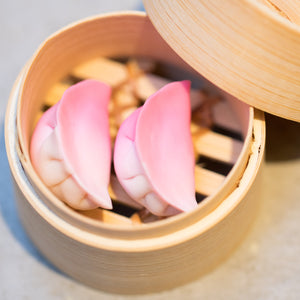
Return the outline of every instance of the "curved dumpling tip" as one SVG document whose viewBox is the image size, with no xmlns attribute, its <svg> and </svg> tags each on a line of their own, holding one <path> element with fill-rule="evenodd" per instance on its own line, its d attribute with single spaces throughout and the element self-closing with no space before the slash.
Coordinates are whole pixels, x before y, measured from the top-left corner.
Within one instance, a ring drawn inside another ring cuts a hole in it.
<svg viewBox="0 0 300 300">
<path fill-rule="evenodd" d="M 37 125 L 33 134 L 30 147 L 30 153 L 33 166 L 43 181 L 53 192 L 57 196 L 73 208 L 85 210 L 99 207 L 112 209 L 112 202 L 108 193 L 108 186 L 110 177 L 111 155 L 108 114 L 108 104 L 112 89 L 106 84 L 93 80 L 85 80 L 67 89 L 59 102 L 44 113 Z"/>
<path fill-rule="evenodd" d="M 173 215 L 183 211 L 189 211 L 195 208 L 197 204 L 195 197 L 194 164 L 194 157 L 190 126 L 191 113 L 189 96 L 190 86 L 190 81 L 183 81 L 170 83 L 151 96 L 142 107 L 138 109 L 123 122 L 116 139 L 114 157 L 114 164 L 116 173 L 120 182 L 131 197 L 142 204 L 155 215 L 164 216 Z"/>
</svg>

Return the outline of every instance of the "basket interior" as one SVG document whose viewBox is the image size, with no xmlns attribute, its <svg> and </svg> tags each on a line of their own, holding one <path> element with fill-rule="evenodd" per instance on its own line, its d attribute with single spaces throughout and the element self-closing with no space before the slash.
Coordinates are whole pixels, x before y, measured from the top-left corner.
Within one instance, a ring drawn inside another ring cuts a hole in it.
<svg viewBox="0 0 300 300">
<path fill-rule="evenodd" d="M 33 57 L 26 69 L 19 96 L 17 116 L 17 123 L 19 143 L 18 155 L 28 178 L 39 195 L 39 199 L 57 215 L 72 224 L 93 232 L 130 238 L 137 236 L 143 237 L 147 234 L 155 236 L 182 226 L 187 222 L 201 219 L 215 209 L 237 187 L 245 169 L 251 152 L 253 110 L 246 104 L 222 92 L 196 72 L 165 42 L 144 13 L 131 12 L 133 13 L 114 14 L 91 18 L 72 25 L 56 33 L 43 43 Z M 110 133 L 113 140 L 122 121 L 151 94 L 167 82 L 177 80 L 192 80 L 192 121 L 191 128 L 195 151 L 195 160 L 196 196 L 199 203 L 198 208 L 189 214 L 182 214 L 162 220 L 150 214 L 138 205 L 133 203 L 120 186 L 113 171 L 111 175 L 110 193 L 114 206 L 114 211 L 99 209 L 86 212 L 77 212 L 58 199 L 41 181 L 32 167 L 29 155 L 29 146 L 35 123 L 42 113 L 58 101 L 67 87 L 88 77 L 108 82 L 113 87 L 113 96 L 109 105 L 110 119 Z"/>
<path fill-rule="evenodd" d="M 109 58 L 98 57 L 79 64 L 60 80 L 52 85 L 44 95 L 41 102 L 40 110 L 35 118 L 35 124 L 42 114 L 59 100 L 66 89 L 70 86 L 85 79 L 97 79 L 107 83 L 113 88 L 112 97 L 109 107 L 110 133 L 113 147 L 115 138 L 119 127 L 124 119 L 134 110 L 143 104 L 148 97 L 168 82 L 188 79 L 192 80 L 191 98 L 192 116 L 191 131 L 194 145 L 195 159 L 195 185 L 197 203 L 201 202 L 218 191 L 240 155 L 247 130 L 248 118 L 242 114 L 242 120 L 236 112 L 242 105 L 247 112 L 247 106 L 232 98 L 228 99 L 219 91 L 215 89 L 201 77 L 195 78 L 194 74 L 169 64 L 140 57 L 120 58 Z M 82 215 L 108 224 L 133 225 L 152 222 L 163 218 L 155 216 L 132 200 L 121 187 L 115 174 L 112 166 L 109 192 L 113 202 L 113 211 L 108 211 L 100 208 L 88 211 L 77 211 Z"/>
</svg>

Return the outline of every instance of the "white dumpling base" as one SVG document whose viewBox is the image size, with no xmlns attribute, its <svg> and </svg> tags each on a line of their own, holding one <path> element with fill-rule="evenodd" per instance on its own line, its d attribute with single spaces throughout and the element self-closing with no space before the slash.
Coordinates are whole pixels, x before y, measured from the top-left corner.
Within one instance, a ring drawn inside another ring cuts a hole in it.
<svg viewBox="0 0 300 300">
<path fill-rule="evenodd" d="M 78 183 L 74 177 L 72 171 L 67 165 L 63 158 L 63 155 L 58 142 L 58 133 L 57 128 L 54 128 L 52 132 L 46 137 L 40 148 L 36 158 L 35 168 L 36 168 L 39 175 L 46 186 L 59 198 L 74 209 L 83 210 L 87 210 L 97 208 L 99 205 L 96 200 L 83 189 Z"/>
<path fill-rule="evenodd" d="M 146 207 L 149 211 L 155 215 L 160 216 L 169 216 L 174 215 L 180 212 L 179 210 L 172 206 L 161 197 L 155 190 L 150 181 L 145 173 L 145 166 L 143 166 L 138 157 L 134 142 L 128 138 L 126 140 L 126 147 L 123 148 L 124 151 L 122 157 L 122 176 L 118 176 L 121 183 L 123 187 L 129 195 L 131 197 L 136 201 Z"/>
</svg>

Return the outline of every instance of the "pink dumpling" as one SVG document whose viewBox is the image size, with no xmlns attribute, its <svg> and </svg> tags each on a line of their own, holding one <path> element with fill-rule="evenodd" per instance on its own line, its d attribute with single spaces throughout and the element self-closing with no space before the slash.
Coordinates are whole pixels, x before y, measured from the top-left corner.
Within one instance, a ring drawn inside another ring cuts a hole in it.
<svg viewBox="0 0 300 300">
<path fill-rule="evenodd" d="M 164 216 L 173 215 L 183 211 L 190 211 L 196 207 L 194 173 L 194 157 L 190 126 L 191 111 L 189 95 L 190 85 L 189 81 L 170 83 L 151 96 L 142 107 L 138 109 L 123 122 L 116 139 L 114 157 L 114 167 L 119 180 L 123 187 L 132 198 L 142 204 L 155 215 Z"/>
<path fill-rule="evenodd" d="M 107 190 L 110 177 L 111 155 L 111 148 L 109 130 L 108 113 L 107 109 L 111 91 L 109 85 L 93 80 L 85 80 L 67 89 L 60 101 L 43 115 L 37 125 L 31 141 L 30 153 L 33 166 L 45 184 L 62 200 L 75 209 L 90 209 L 98 207 L 112 209 L 112 203 Z"/>
</svg>

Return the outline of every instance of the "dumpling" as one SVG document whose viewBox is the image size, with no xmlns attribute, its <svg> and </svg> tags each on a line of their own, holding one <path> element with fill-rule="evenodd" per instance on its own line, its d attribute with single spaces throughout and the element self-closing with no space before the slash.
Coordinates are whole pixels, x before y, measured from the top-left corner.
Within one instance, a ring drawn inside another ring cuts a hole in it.
<svg viewBox="0 0 300 300">
<path fill-rule="evenodd" d="M 112 202 L 108 192 L 108 186 L 110 177 L 111 157 L 111 145 L 109 132 L 108 105 L 112 89 L 106 84 L 93 80 L 85 80 L 67 89 L 59 102 L 44 113 L 36 127 L 31 140 L 30 153 L 33 166 L 45 184 L 56 196 L 75 209 L 84 210 L 100 207 L 110 209 L 112 208 Z"/>
<path fill-rule="evenodd" d="M 116 138 L 114 154 L 114 167 L 119 181 L 128 194 L 154 214 L 160 216 L 167 216 L 194 209 L 197 205 L 195 193 L 194 169 L 195 165 L 192 140 L 190 129 L 191 112 L 189 95 L 190 81 L 182 81 L 169 83 L 149 98 L 144 105 L 131 114 L 122 124 Z"/>
</svg>

